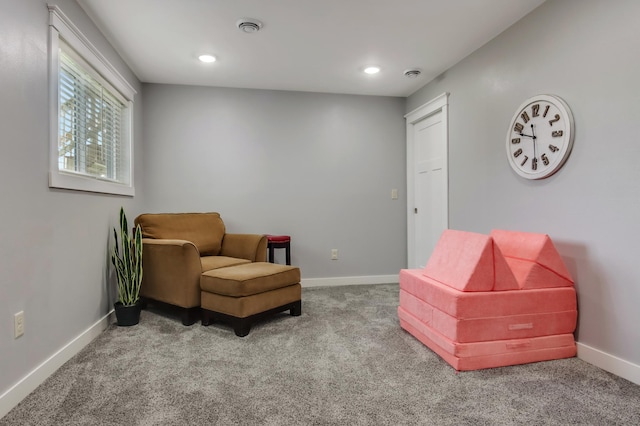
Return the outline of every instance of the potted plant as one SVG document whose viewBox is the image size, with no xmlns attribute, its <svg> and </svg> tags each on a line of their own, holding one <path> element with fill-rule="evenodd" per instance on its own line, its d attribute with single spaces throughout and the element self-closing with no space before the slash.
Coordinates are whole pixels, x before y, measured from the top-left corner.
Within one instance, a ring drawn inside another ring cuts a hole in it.
<svg viewBox="0 0 640 426">
<path fill-rule="evenodd" d="M 119 247 L 117 230 L 114 226 L 114 245 L 111 256 L 111 259 L 116 271 L 118 291 L 118 300 L 114 305 L 118 326 L 129 326 L 138 324 L 140 315 L 141 307 L 139 293 L 143 275 L 142 256 L 142 233 L 139 224 L 135 229 L 133 240 L 131 238 L 125 213 L 123 208 L 121 207 L 119 218 L 121 244 Z"/>
</svg>

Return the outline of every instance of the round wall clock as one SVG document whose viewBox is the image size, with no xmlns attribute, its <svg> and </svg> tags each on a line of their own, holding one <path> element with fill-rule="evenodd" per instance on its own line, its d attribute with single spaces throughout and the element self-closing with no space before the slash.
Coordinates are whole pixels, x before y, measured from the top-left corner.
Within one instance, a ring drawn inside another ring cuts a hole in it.
<svg viewBox="0 0 640 426">
<path fill-rule="evenodd" d="M 537 95 L 526 100 L 516 111 L 511 121 L 506 140 L 506 150 L 509 163 L 517 174 L 528 179 L 543 179 L 555 173 L 564 165 L 572 149 L 574 137 L 574 123 L 571 111 L 566 103 L 557 96 L 549 95 Z"/>
</svg>

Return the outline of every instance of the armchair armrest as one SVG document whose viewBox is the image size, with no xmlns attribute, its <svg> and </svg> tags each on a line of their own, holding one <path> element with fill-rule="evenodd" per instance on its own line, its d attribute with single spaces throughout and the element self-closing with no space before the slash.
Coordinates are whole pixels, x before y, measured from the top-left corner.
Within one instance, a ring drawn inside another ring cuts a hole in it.
<svg viewBox="0 0 640 426">
<path fill-rule="evenodd" d="M 266 262 L 267 237 L 265 235 L 255 234 L 238 234 L 226 233 L 223 238 L 220 255 L 225 256 L 246 259 L 252 262 Z"/>
<path fill-rule="evenodd" d="M 143 281 L 141 287 L 141 296 L 185 308 L 200 306 L 200 277 L 202 270 L 199 251 L 193 243 L 185 240 L 163 239 L 153 239 L 143 238 Z"/>
</svg>

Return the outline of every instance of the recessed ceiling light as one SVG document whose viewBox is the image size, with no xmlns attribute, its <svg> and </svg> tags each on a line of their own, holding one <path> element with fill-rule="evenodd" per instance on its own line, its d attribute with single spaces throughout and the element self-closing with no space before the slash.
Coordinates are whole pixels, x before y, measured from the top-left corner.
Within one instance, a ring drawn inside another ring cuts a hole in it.
<svg viewBox="0 0 640 426">
<path fill-rule="evenodd" d="M 251 18 L 242 18 L 236 22 L 236 26 L 242 31 L 246 33 L 254 33 L 259 31 L 263 27 L 263 23 L 261 21 Z"/>
<path fill-rule="evenodd" d="M 197 58 L 202 62 L 207 63 L 211 63 L 216 61 L 216 57 L 212 55 L 206 54 L 202 54 L 204 55 L 201 55 Z"/>
<path fill-rule="evenodd" d="M 377 74 L 381 70 L 379 66 L 369 66 L 364 69 L 364 71 L 365 73 L 370 74 Z"/>
</svg>

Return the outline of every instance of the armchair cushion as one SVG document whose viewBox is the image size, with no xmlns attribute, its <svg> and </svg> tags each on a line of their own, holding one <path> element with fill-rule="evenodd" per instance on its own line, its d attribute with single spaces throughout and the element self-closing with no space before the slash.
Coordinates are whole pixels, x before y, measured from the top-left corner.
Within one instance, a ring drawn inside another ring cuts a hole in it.
<svg viewBox="0 0 640 426">
<path fill-rule="evenodd" d="M 250 263 L 250 261 L 246 259 L 224 256 L 204 256 L 200 258 L 202 268 L 202 272 L 210 271 L 211 270 L 221 268 L 248 263 Z"/>
<path fill-rule="evenodd" d="M 219 213 L 211 212 L 213 213 L 182 213 L 174 214 L 170 213 L 156 214 L 142 214 L 136 218 L 135 224 L 141 226 L 143 238 L 162 239 L 177 239 L 190 241 L 195 245 L 201 256 L 215 256 L 220 253 L 222 246 L 222 242 L 225 232 L 225 227 Z"/>
</svg>

